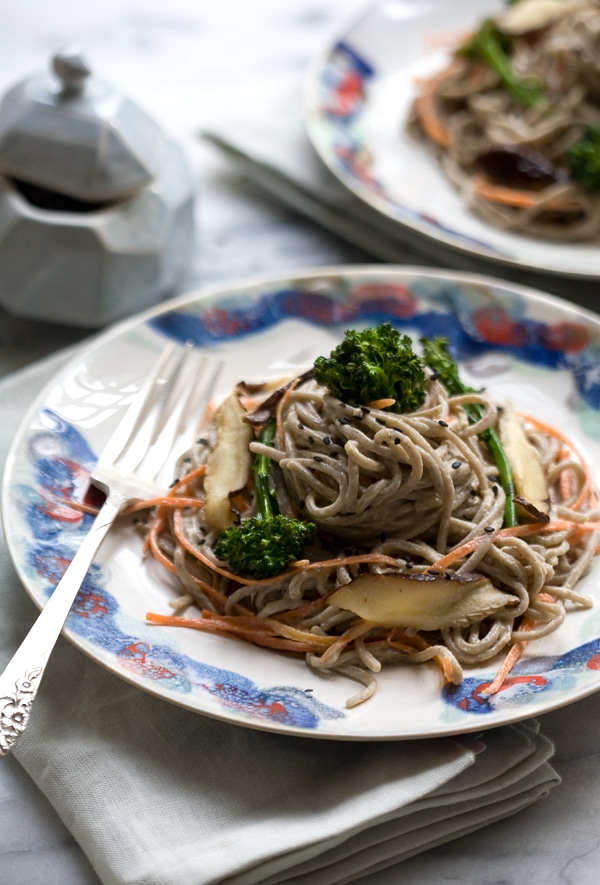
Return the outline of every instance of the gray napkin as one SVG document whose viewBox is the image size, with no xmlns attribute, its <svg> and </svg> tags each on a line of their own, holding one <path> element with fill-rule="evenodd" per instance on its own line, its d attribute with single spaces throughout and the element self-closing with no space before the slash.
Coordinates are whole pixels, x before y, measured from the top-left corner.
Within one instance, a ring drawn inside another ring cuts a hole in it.
<svg viewBox="0 0 600 885">
<path fill-rule="evenodd" d="M 248 182 L 278 202 L 295 210 L 363 251 L 366 255 L 387 263 L 430 266 L 494 276 L 554 294 L 593 310 L 600 306 L 598 282 L 518 267 L 462 251 L 427 237 L 394 221 L 363 202 L 337 180 L 317 155 L 306 132 L 303 116 L 303 79 L 297 72 L 268 83 L 256 83 L 260 96 L 260 114 L 250 105 L 232 107 L 229 117 L 223 112 L 215 122 L 207 119 L 198 134 L 201 139 L 215 147 Z"/>
<path fill-rule="evenodd" d="M 532 721 L 487 732 L 479 740 L 471 738 L 402 742 L 340 742 L 280 736 L 208 719 L 147 695 L 104 670 L 61 638 L 51 659 L 27 728 L 12 752 L 48 798 L 106 885 L 204 885 L 211 882 L 244 885 L 286 882 L 319 885 L 347 882 L 510 815 L 546 794 L 560 780 L 549 762 L 554 748 Z M 44 384 L 76 350 L 40 362 L 0 382 L 0 461 L 3 465 L 8 446 L 26 408 Z M 35 611 L 14 572 L 4 540 L 0 535 L 0 667 L 5 664 L 34 619 Z"/>
</svg>

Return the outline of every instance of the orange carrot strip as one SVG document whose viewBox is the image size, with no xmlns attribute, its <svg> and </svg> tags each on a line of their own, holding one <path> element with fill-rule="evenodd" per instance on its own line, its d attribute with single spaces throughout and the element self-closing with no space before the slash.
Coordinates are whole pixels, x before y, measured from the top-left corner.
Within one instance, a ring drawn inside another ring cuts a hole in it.
<svg viewBox="0 0 600 885">
<path fill-rule="evenodd" d="M 532 534 L 569 530 L 585 532 L 600 531 L 600 522 L 579 523 L 569 520 L 555 520 L 547 523 L 534 523 L 519 525 L 499 530 L 495 533 L 494 541 L 501 540 L 508 537 L 525 537 Z M 486 536 L 481 535 L 474 538 L 445 555 L 430 566 L 432 568 L 443 570 L 472 552 Z"/>
<path fill-rule="evenodd" d="M 472 179 L 473 192 L 478 197 L 492 203 L 525 209 L 534 206 L 538 200 L 539 194 L 535 192 L 498 185 L 479 175 L 475 175 Z M 556 197 L 545 204 L 544 209 L 551 211 L 567 212 L 580 211 L 580 206 L 572 200 Z"/>
<path fill-rule="evenodd" d="M 304 653 L 319 651 L 334 641 L 333 637 L 320 636 L 303 631 L 293 630 L 289 633 L 284 630 L 285 625 L 254 617 L 235 617 L 214 615 L 210 612 L 203 612 L 202 618 L 190 618 L 147 612 L 146 617 L 147 622 L 168 626 L 186 627 L 204 631 L 230 635 L 234 634 L 257 645 Z"/>
<path fill-rule="evenodd" d="M 431 140 L 444 149 L 450 147 L 450 134 L 440 119 L 435 104 L 435 90 L 440 83 L 457 69 L 459 62 L 454 58 L 447 67 L 428 79 L 419 82 L 419 91 L 415 99 L 415 108 L 422 126 Z"/>
<path fill-rule="evenodd" d="M 499 691 L 517 662 L 520 658 L 528 642 L 515 642 L 506 655 L 502 663 L 493 680 L 485 690 L 485 695 L 492 695 Z M 536 623 L 532 617 L 523 621 L 519 627 L 519 631 L 524 632 L 529 632 L 535 627 Z M 550 602 L 555 602 L 555 599 L 549 593 L 541 592 L 535 597 L 541 601 Z"/>
<path fill-rule="evenodd" d="M 76 501 L 72 499 L 60 498 L 56 498 L 52 501 L 61 506 L 65 506 L 83 513 L 96 516 L 100 510 L 96 507 L 92 507 L 81 502 Z"/>
<path fill-rule="evenodd" d="M 201 508 L 204 504 L 204 500 L 197 498 L 192 498 L 180 496 L 166 496 L 162 497 L 140 501 L 128 506 L 123 512 L 124 516 L 136 512 L 153 507 L 178 508 Z"/>
</svg>

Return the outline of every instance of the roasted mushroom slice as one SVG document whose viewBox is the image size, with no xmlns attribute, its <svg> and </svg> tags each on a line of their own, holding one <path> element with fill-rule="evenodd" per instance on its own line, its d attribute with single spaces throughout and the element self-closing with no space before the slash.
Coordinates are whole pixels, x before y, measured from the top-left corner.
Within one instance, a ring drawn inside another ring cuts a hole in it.
<svg viewBox="0 0 600 885">
<path fill-rule="evenodd" d="M 516 492 L 515 502 L 520 511 L 525 514 L 528 519 L 543 522 L 549 521 L 550 503 L 548 484 L 540 456 L 527 437 L 522 421 L 512 408 L 504 407 L 499 418 L 498 432 L 512 470 Z"/>
<path fill-rule="evenodd" d="M 254 436 L 253 428 L 245 420 L 247 413 L 239 400 L 238 394 L 235 390 L 219 407 L 215 415 L 215 423 L 217 434 L 217 441 L 214 449 L 207 459 L 205 482 L 205 492 L 204 519 L 209 527 L 222 531 L 232 525 L 235 519 L 235 514 L 231 507 L 230 497 L 243 488 L 247 484 L 251 463 L 251 455 L 249 445 Z"/>
<path fill-rule="evenodd" d="M 488 616 L 496 616 L 505 612 L 509 615 L 511 609 L 518 605 L 517 597 L 499 590 L 485 576 L 476 573 L 456 574 L 436 574 L 426 571 L 412 574 L 364 574 L 337 589 L 328 598 L 329 603 L 350 611 L 367 621 L 379 626 L 412 628 L 429 631 L 452 627 L 461 627 L 480 621 Z"/>
</svg>

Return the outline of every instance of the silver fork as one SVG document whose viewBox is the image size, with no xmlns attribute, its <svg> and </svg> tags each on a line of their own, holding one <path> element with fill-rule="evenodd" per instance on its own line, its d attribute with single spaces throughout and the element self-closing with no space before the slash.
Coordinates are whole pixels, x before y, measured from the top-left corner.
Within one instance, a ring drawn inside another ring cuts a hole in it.
<svg viewBox="0 0 600 885">
<path fill-rule="evenodd" d="M 42 611 L 0 677 L 0 756 L 7 755 L 26 727 L 32 706 L 48 661 L 78 592 L 98 549 L 118 515 L 132 500 L 151 499 L 163 493 L 173 475 L 174 461 L 193 442 L 193 434 L 207 406 L 222 364 L 212 358 L 202 357 L 191 347 L 180 347 L 171 343 L 165 347 L 153 370 L 127 410 L 117 429 L 103 450 L 90 476 L 91 482 L 106 493 L 106 498 L 88 533 Z M 167 466 L 171 471 L 169 478 L 161 484 Z"/>
</svg>

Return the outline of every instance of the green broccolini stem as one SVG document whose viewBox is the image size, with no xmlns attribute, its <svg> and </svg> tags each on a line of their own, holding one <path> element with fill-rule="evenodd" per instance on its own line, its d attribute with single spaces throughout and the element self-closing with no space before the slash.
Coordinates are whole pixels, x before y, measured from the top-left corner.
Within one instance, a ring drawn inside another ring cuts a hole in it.
<svg viewBox="0 0 600 885">
<path fill-rule="evenodd" d="M 279 508 L 270 487 L 269 478 L 272 467 L 270 459 L 265 455 L 256 455 L 254 460 L 253 467 L 255 478 L 256 517 L 268 519 L 279 513 Z M 271 419 L 264 427 L 259 436 L 259 441 L 268 446 L 273 446 L 276 435 L 276 424 L 275 419 Z"/>
<path fill-rule="evenodd" d="M 460 378 L 457 365 L 447 349 L 448 340 L 444 338 L 427 339 L 422 337 L 421 342 L 424 349 L 424 361 L 436 374 L 450 395 L 462 395 L 476 392 L 473 388 L 464 384 Z M 500 484 L 505 492 L 504 523 L 506 527 L 516 526 L 518 522 L 514 498 L 516 494 L 512 470 L 503 446 L 494 428 L 489 428 L 478 435 L 486 443 L 497 467 Z M 474 403 L 463 406 L 469 417 L 473 424 L 485 416 L 485 408 L 480 404 Z"/>
</svg>

